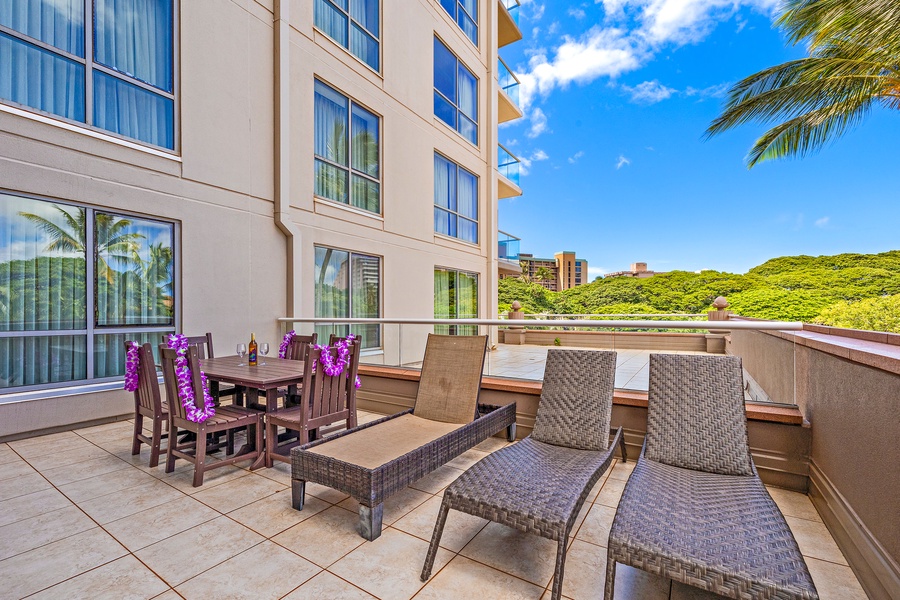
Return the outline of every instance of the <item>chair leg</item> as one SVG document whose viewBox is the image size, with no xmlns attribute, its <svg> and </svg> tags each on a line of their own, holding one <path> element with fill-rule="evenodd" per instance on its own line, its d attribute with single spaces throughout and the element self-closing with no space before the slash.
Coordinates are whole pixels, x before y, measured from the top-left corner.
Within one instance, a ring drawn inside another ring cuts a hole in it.
<svg viewBox="0 0 900 600">
<path fill-rule="evenodd" d="M 627 462 L 627 453 L 625 440 L 624 435 L 623 433 L 620 438 L 620 444 L 621 448 L 622 460 L 623 463 Z"/>
<path fill-rule="evenodd" d="M 565 536 L 558 541 L 558 546 L 552 591 L 551 594 L 551 600 L 560 600 L 564 574 L 564 569 L 566 557 L 566 546 L 568 538 L 569 537 Z"/>
<path fill-rule="evenodd" d="M 615 581 L 616 563 L 610 552 L 608 552 L 607 559 L 606 579 L 604 593 L 604 600 L 613 600 L 614 596 L 614 587 Z"/>
<path fill-rule="evenodd" d="M 230 456 L 235 453 L 234 440 L 234 430 L 228 430 L 226 433 L 226 454 Z"/>
<path fill-rule="evenodd" d="M 140 451 L 140 446 L 141 442 L 139 436 L 142 432 L 143 415 L 136 412 L 134 424 L 134 433 L 132 449 L 131 455 L 138 455 Z"/>
<path fill-rule="evenodd" d="M 162 432 L 162 424 L 160 420 L 155 419 L 153 425 L 153 429 L 151 441 L 151 450 L 149 466 L 152 468 L 158 467 Z"/>
<path fill-rule="evenodd" d="M 265 450 L 264 445 L 264 432 L 265 422 L 260 414 L 257 419 L 257 423 L 255 429 L 255 448 L 257 457 L 262 456 Z M 277 444 L 277 437 L 276 439 L 276 446 Z"/>
<path fill-rule="evenodd" d="M 420 578 L 424 582 L 430 578 L 434 562 L 443 530 L 449 510 L 449 506 L 443 501 L 435 524 L 432 538 Z"/>
<path fill-rule="evenodd" d="M 272 468 L 274 463 L 273 456 L 276 452 L 278 444 L 277 431 L 277 425 L 273 423 L 270 419 L 266 419 L 266 432 L 265 437 L 266 441 L 265 446 L 265 453 L 266 457 L 265 464 L 266 468 Z"/>
<path fill-rule="evenodd" d="M 195 447 L 194 466 L 193 487 L 198 487 L 202 486 L 206 459 L 206 435 L 204 430 L 197 433 Z"/>
<path fill-rule="evenodd" d="M 516 439 L 516 434 L 517 430 L 516 427 L 516 423 L 511 423 L 507 428 L 507 442 L 514 442 Z"/>
<path fill-rule="evenodd" d="M 178 428 L 170 423 L 169 430 L 169 435 L 167 444 L 166 463 L 165 472 L 170 473 L 174 471 L 175 456 L 173 451 L 177 445 Z"/>
<path fill-rule="evenodd" d="M 371 507 L 360 504 L 359 509 L 359 516 L 358 531 L 362 537 L 369 541 L 373 541 L 381 536 L 382 530 L 383 508 L 383 503 L 380 503 L 375 506 Z"/>
<path fill-rule="evenodd" d="M 291 489 L 292 491 L 291 506 L 296 510 L 303 510 L 305 499 L 305 487 L 306 481 L 304 480 L 292 479 Z"/>
</svg>

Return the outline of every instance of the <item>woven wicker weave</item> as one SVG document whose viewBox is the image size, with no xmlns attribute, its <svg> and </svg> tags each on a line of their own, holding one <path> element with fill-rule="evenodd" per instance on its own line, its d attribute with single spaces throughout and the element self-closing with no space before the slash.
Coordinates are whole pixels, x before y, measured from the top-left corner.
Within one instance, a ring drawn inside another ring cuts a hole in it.
<svg viewBox="0 0 900 600">
<path fill-rule="evenodd" d="M 612 462 L 614 451 L 618 445 L 625 460 L 625 448 L 621 428 L 617 431 L 612 445 L 608 445 L 615 365 L 615 352 L 550 350 L 546 364 L 545 381 L 536 419 L 535 434 L 515 444 L 494 452 L 470 468 L 446 489 L 421 577 L 423 581 L 429 579 L 448 512 L 451 508 L 556 541 L 558 545 L 552 599 L 558 599 L 561 594 L 568 537 L 578 514 L 588 494 Z M 547 443 L 535 439 L 540 426 L 545 438 L 564 441 L 567 432 L 577 445 L 601 445 L 600 450 L 588 450 Z"/>
<path fill-rule="evenodd" d="M 614 596 L 615 569 L 618 562 L 728 597 L 745 600 L 774 598 L 814 600 L 818 596 L 804 560 L 783 516 L 758 477 L 750 459 L 744 426 L 743 453 L 748 456 L 750 474 L 746 476 L 726 475 L 682 468 L 649 459 L 649 448 L 653 442 L 667 455 L 656 436 L 674 439 L 649 426 L 645 447 L 622 495 L 609 536 L 605 598 L 611 600 Z M 730 383 L 742 373 L 739 361 L 716 358 L 718 368 L 703 356 L 658 357 L 653 354 L 651 364 L 651 382 L 674 368 L 696 370 L 692 376 L 675 373 L 674 381 L 688 386 L 711 381 L 725 382 L 722 387 L 714 387 L 703 393 L 716 398 L 724 422 L 739 412 L 743 420 L 743 394 Z M 679 395 L 672 385 L 664 386 L 671 394 L 659 396 L 660 386 L 650 386 L 649 410 L 665 416 L 667 424 L 686 430 L 673 420 L 679 409 Z M 694 441 L 703 445 L 700 455 L 714 455 L 721 446 L 734 456 L 735 440 L 724 438 L 734 432 L 726 425 L 719 437 L 701 432 Z M 717 368 L 731 372 L 711 377 L 697 377 L 696 372 L 708 374 Z M 705 420 L 712 427 L 718 422 L 711 414 Z M 685 396 L 697 397 L 696 390 L 684 390 Z M 693 418 L 694 412 L 686 412 L 681 419 Z"/>
</svg>

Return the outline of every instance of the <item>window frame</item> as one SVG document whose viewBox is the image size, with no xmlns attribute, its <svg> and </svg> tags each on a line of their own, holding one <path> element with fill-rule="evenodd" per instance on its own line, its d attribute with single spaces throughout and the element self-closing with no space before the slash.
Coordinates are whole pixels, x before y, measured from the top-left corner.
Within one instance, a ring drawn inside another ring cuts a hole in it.
<svg viewBox="0 0 900 600">
<path fill-rule="evenodd" d="M 451 272 L 457 275 L 464 274 L 474 279 L 475 283 L 476 313 L 474 318 L 478 318 L 481 311 L 480 286 L 480 273 L 463 269 L 460 269 L 435 265 L 433 271 L 433 278 L 438 271 Z M 450 335 L 470 335 L 469 331 L 473 331 L 477 334 L 479 325 L 455 325 L 451 322 L 460 319 L 458 309 L 455 315 L 446 319 L 440 319 L 448 321 L 448 325 L 435 325 L 434 329 L 442 327 L 447 327 Z M 457 295 L 453 302 L 455 307 L 459 307 L 458 284 L 454 289 Z M 435 315 L 435 319 L 439 318 Z"/>
<path fill-rule="evenodd" d="M 357 61 L 377 75 L 382 77 L 383 53 L 381 32 L 383 21 L 383 0 L 379 0 L 378 13 L 379 36 L 374 36 L 372 32 L 351 17 L 349 10 L 349 0 L 348 1 L 348 10 L 346 11 L 330 0 L 313 0 L 313 29 L 326 37 L 338 46 L 342 48 Z M 321 1 L 329 4 L 346 17 L 347 21 L 347 46 L 334 38 L 326 31 L 316 24 L 315 13 L 316 9 L 315 4 Z M 364 31 L 375 39 L 378 47 L 378 69 L 374 68 L 364 60 L 352 52 L 350 48 L 350 37 L 354 23 Z"/>
<path fill-rule="evenodd" d="M 335 317 L 336 319 L 343 318 L 352 318 L 353 310 L 352 277 L 352 263 L 354 255 L 378 259 L 378 318 L 382 318 L 383 311 L 384 285 L 384 257 L 380 255 L 354 251 L 346 248 L 341 248 L 326 244 L 313 243 L 313 276 L 316 277 L 315 253 L 318 248 L 347 253 L 349 266 L 347 275 L 348 303 L 348 315 L 344 317 Z M 384 335 L 383 326 L 378 324 L 378 345 L 362 349 L 363 353 L 383 351 L 384 347 Z M 314 280 L 313 289 L 313 310 L 315 315 L 318 282 Z M 319 340 L 319 344 L 324 344 L 328 340 Z M 314 317 L 325 319 L 329 317 Z M 333 329 L 336 324 L 332 324 Z"/>
<path fill-rule="evenodd" d="M 0 97 L 0 103 L 12 107 L 106 135 L 125 141 L 173 155 L 180 155 L 181 148 L 180 105 L 180 0 L 172 0 L 172 93 L 103 64 L 94 60 L 95 16 L 94 0 L 84 0 L 84 57 L 80 57 L 4 25 L 0 25 L 0 32 L 26 44 L 33 46 L 70 61 L 78 63 L 84 67 L 84 101 L 85 121 L 80 121 Z M 172 101 L 173 105 L 173 148 L 157 145 L 94 125 L 94 70 Z"/>
<path fill-rule="evenodd" d="M 434 117 L 449 128 L 453 130 L 461 137 L 476 148 L 480 148 L 480 112 L 481 81 L 475 74 L 443 40 L 435 32 L 434 40 L 442 45 L 456 60 L 456 68 L 454 74 L 454 84 L 456 88 L 457 102 L 453 102 L 434 85 L 435 63 L 436 55 L 432 55 L 433 94 L 437 94 L 456 110 L 456 126 L 448 123 L 437 114 L 433 108 Z M 476 119 L 472 119 L 462 111 L 458 103 L 459 91 L 459 69 L 463 69 L 475 80 L 475 97 Z M 475 141 L 470 140 L 460 130 L 460 115 L 473 122 L 475 129 Z M 432 96 L 432 105 L 434 105 L 434 96 Z"/>
<path fill-rule="evenodd" d="M 87 376 L 83 379 L 0 388 L 0 404 L 6 395 L 15 393 L 56 389 L 75 388 L 110 382 L 121 382 L 124 376 L 93 377 L 95 336 L 102 335 L 130 334 L 135 332 L 148 333 L 174 333 L 179 330 L 182 317 L 181 288 L 181 222 L 134 212 L 41 196 L 0 188 L 0 195 L 6 195 L 84 210 L 86 227 L 85 238 L 87 249 L 85 253 L 85 329 L 75 329 L 19 331 L 0 331 L 0 338 L 28 338 L 58 336 L 85 336 L 85 371 Z M 98 317 L 96 309 L 98 290 L 96 268 L 97 255 L 95 218 L 97 213 L 114 215 L 118 217 L 133 218 L 172 226 L 173 273 L 172 277 L 173 315 L 172 325 L 98 325 Z"/>
<path fill-rule="evenodd" d="M 480 0 L 475 0 L 476 4 L 476 14 L 473 15 L 465 8 L 460 0 L 448 0 L 455 4 L 456 8 L 456 13 L 452 14 L 444 4 L 444 0 L 440 0 L 439 4 L 452 19 L 464 36 L 473 44 L 476 49 L 480 47 L 480 38 L 481 26 L 478 19 L 480 8 Z M 476 39 L 472 40 L 459 23 L 459 18 L 460 12 L 471 19 L 475 26 L 476 31 L 475 34 Z"/>
<path fill-rule="evenodd" d="M 383 121 L 383 116 L 368 107 L 321 78 L 315 77 L 313 88 L 314 96 L 313 119 L 313 154 L 314 160 L 313 171 L 313 195 L 315 199 L 360 212 L 366 215 L 371 215 L 383 217 L 384 211 L 383 200 L 384 196 L 383 187 L 383 147 L 382 143 Z M 347 148 L 347 163 L 346 167 L 316 153 L 315 144 L 315 106 L 316 84 L 321 84 L 347 100 L 346 142 Z M 353 168 L 352 130 L 353 112 L 354 105 L 373 115 L 378 121 L 378 178 L 374 178 L 370 175 L 357 170 Z M 316 194 L 316 184 L 315 165 L 316 161 L 320 161 L 324 164 L 343 171 L 347 172 L 347 203 Z M 352 179 L 354 174 L 378 185 L 378 212 L 354 205 L 352 201 L 353 186 Z"/>
<path fill-rule="evenodd" d="M 480 246 L 480 228 L 481 224 L 480 215 L 481 209 L 480 205 L 481 197 L 480 187 L 481 183 L 481 178 L 475 173 L 466 168 L 439 151 L 435 150 L 434 153 L 435 157 L 439 157 L 448 162 L 456 168 L 456 182 L 455 189 L 457 210 L 452 210 L 448 207 L 440 206 L 437 202 L 437 197 L 434 198 L 434 210 L 440 210 L 452 215 L 456 216 L 457 220 L 461 219 L 465 221 L 474 222 L 475 226 L 476 239 L 472 241 L 463 238 L 459 236 L 459 227 L 457 224 L 457 236 L 440 232 L 435 228 L 434 233 L 444 237 L 475 246 Z M 475 178 L 475 189 L 476 195 L 475 202 L 476 214 L 474 219 L 461 213 L 459 209 L 459 172 L 461 169 Z"/>
</svg>

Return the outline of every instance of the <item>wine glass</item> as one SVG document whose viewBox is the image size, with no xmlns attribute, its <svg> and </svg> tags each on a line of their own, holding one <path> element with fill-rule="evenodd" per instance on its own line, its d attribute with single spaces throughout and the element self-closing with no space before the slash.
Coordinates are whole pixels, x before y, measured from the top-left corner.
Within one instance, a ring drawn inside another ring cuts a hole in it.
<svg viewBox="0 0 900 600">
<path fill-rule="evenodd" d="M 269 344 L 267 343 L 261 343 L 259 346 L 259 350 L 260 354 L 264 357 L 268 354 L 269 350 Z M 261 364 L 262 365 L 266 365 L 265 358 Z"/>
<path fill-rule="evenodd" d="M 236 345 L 236 352 L 240 358 L 241 362 L 239 362 L 238 366 L 244 366 L 243 358 L 246 353 L 246 346 L 243 342 Z"/>
</svg>

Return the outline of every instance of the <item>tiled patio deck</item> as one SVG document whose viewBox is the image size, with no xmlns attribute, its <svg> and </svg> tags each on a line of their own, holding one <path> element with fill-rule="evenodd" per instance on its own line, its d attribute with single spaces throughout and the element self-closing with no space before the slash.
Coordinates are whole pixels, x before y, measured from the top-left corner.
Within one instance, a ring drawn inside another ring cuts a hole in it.
<svg viewBox="0 0 900 600">
<path fill-rule="evenodd" d="M 465 468 L 506 443 L 495 437 L 399 493 L 386 504 L 382 538 L 366 543 L 355 531 L 356 503 L 340 492 L 309 484 L 306 508 L 300 513 L 289 508 L 289 466 L 251 472 L 231 466 L 209 473 L 202 488 L 191 488 L 191 468 L 181 460 L 175 473 L 166 475 L 162 467 L 148 469 L 148 451 L 135 458 L 130 455 L 131 422 L 120 422 L 0 445 L 0 598 L 200 598 L 308 599 L 548 598 L 556 544 L 451 511 L 432 579 L 425 585 L 418 579 L 444 487 Z M 592 494 L 577 524 L 567 562 L 564 596 L 574 599 L 602 598 L 608 528 L 632 464 L 617 463 Z M 806 495 L 771 489 L 794 532 L 823 600 L 856 600 L 866 596 Z M 619 567 L 615 598 L 640 600 L 710 598 L 714 596 L 627 568 Z"/>
</svg>

